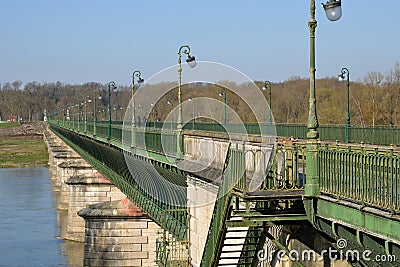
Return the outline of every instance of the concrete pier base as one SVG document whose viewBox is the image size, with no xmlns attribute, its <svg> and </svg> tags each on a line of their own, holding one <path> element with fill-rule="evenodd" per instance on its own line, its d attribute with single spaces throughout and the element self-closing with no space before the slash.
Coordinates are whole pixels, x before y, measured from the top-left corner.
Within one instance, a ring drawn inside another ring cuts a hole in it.
<svg viewBox="0 0 400 267">
<path fill-rule="evenodd" d="M 156 240 L 161 228 L 154 222 L 140 209 L 126 198 L 124 194 L 116 187 L 101 175 L 80 156 L 67 145 L 56 135 L 48 131 L 45 139 L 48 146 L 49 156 L 49 166 L 57 208 L 57 222 L 60 229 L 60 236 L 66 240 L 61 245 L 62 251 L 68 255 L 68 266 L 156 266 Z"/>
<path fill-rule="evenodd" d="M 154 222 L 140 209 L 128 199 L 126 198 L 119 201 L 101 203 L 92 205 L 80 211 L 77 213 L 85 219 L 85 233 L 84 266 L 147 266 L 145 267 L 157 266 L 155 262 L 156 258 L 155 252 L 156 248 L 156 237 L 160 227 Z"/>
<path fill-rule="evenodd" d="M 60 187 L 61 184 L 62 168 L 59 168 L 59 165 L 65 162 L 82 159 L 79 155 L 74 152 L 66 151 L 61 151 L 63 152 L 56 153 L 52 158 L 51 168 L 54 168 L 54 174 L 51 175 L 52 180 Z"/>
<path fill-rule="evenodd" d="M 118 200 L 126 197 L 121 191 L 99 173 L 97 171 L 90 175 L 71 176 L 66 182 L 70 189 L 69 196 L 68 213 L 67 226 L 65 238 L 74 241 L 84 242 L 85 234 L 85 222 L 83 218 L 78 215 L 78 211 L 92 204 L 103 202 Z"/>
<path fill-rule="evenodd" d="M 69 201 L 69 196 L 70 190 L 69 186 L 66 182 L 68 179 L 74 176 L 85 175 L 93 175 L 93 173 L 97 172 L 92 166 L 82 159 L 83 160 L 73 160 L 65 161 L 57 166 L 63 171 L 60 177 L 60 197 L 59 202 L 57 208 L 60 209 L 68 209 Z M 56 186 L 57 188 L 57 183 Z"/>
</svg>

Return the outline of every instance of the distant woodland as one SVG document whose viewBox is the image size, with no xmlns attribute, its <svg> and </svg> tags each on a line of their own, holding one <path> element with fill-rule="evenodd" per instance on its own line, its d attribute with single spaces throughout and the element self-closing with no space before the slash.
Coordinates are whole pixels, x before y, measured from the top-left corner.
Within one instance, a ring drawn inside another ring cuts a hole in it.
<svg viewBox="0 0 400 267">
<path fill-rule="evenodd" d="M 105 120 L 108 101 L 108 85 L 95 82 L 89 82 L 82 84 L 67 84 L 59 82 L 40 83 L 35 81 L 25 83 L 18 81 L 4 83 L 0 85 L 0 114 L 1 120 L 32 121 L 42 120 L 45 109 L 49 113 L 70 108 L 72 114 L 72 108 L 79 106 L 82 113 L 84 104 L 85 101 L 87 114 L 93 114 L 94 105 L 92 99 L 97 98 L 96 111 L 99 119 Z M 361 81 L 350 81 L 350 112 L 352 125 L 364 125 L 377 126 L 383 125 L 400 127 L 400 66 L 398 62 L 388 73 L 371 72 Z M 291 77 L 287 81 L 271 84 L 272 92 L 272 110 L 275 122 L 280 123 L 294 123 L 305 124 L 308 116 L 309 94 L 309 78 Z M 347 97 L 347 91 L 346 82 L 339 82 L 336 76 L 316 80 L 317 110 L 319 123 L 324 125 L 333 124 L 344 124 L 346 119 Z M 217 85 L 200 83 L 182 86 L 182 100 L 199 97 L 210 97 L 223 101 L 220 95 L 221 89 Z M 118 91 L 111 94 L 111 107 L 113 120 L 121 120 L 131 98 L 131 85 L 119 86 Z M 168 111 L 177 105 L 177 89 L 173 88 L 165 97 L 155 104 L 154 110 L 148 120 L 164 120 Z M 254 118 L 245 103 L 227 87 L 227 103 L 240 117 L 244 122 L 254 122 Z M 255 81 L 256 85 L 261 89 L 264 85 L 264 81 Z M 269 91 L 263 91 L 266 101 L 269 101 Z M 172 86 L 167 83 L 163 83 L 158 86 Z M 231 82 L 231 86 L 247 86 L 245 85 L 238 85 Z M 118 116 L 118 111 L 122 111 Z"/>
</svg>

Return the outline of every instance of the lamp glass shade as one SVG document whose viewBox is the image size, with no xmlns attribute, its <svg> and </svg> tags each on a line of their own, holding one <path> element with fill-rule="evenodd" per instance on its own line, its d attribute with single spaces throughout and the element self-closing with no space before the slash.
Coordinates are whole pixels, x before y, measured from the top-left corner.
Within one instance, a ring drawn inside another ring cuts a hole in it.
<svg viewBox="0 0 400 267">
<path fill-rule="evenodd" d="M 341 6 L 333 6 L 329 7 L 325 7 L 325 10 L 327 18 L 331 21 L 336 21 L 340 19 L 342 15 L 342 10 Z"/>
<path fill-rule="evenodd" d="M 188 56 L 188 58 L 186 60 L 187 64 L 192 68 L 196 67 L 196 63 L 197 64 L 194 56 Z"/>
<path fill-rule="evenodd" d="M 144 84 L 144 79 L 140 78 L 139 77 L 137 87 L 139 88 L 143 86 Z"/>
</svg>

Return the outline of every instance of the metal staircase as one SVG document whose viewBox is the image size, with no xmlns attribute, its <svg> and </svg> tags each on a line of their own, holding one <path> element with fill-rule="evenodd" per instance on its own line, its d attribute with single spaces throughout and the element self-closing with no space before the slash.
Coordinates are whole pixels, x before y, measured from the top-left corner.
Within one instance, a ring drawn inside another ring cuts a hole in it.
<svg viewBox="0 0 400 267">
<path fill-rule="evenodd" d="M 284 161 L 280 159 L 283 154 L 268 153 L 268 156 L 261 157 L 256 153 L 252 153 L 253 157 L 249 157 L 248 151 L 229 147 L 217 198 L 215 205 L 200 267 L 208 267 L 227 266 L 254 267 L 259 264 L 258 252 L 263 249 L 267 236 L 273 243 L 278 241 L 268 233 L 269 227 L 295 221 L 308 220 L 302 204 L 301 198 L 303 191 L 298 185 L 297 176 L 298 171 L 297 160 L 298 155 L 285 153 L 284 156 L 296 157 L 296 171 L 287 171 L 294 166 L 278 166 L 279 162 L 288 162 L 286 157 Z M 254 179 L 256 171 L 262 173 L 262 180 L 256 190 L 249 190 L 251 182 L 249 176 Z M 254 164 L 249 169 L 249 162 Z"/>
</svg>

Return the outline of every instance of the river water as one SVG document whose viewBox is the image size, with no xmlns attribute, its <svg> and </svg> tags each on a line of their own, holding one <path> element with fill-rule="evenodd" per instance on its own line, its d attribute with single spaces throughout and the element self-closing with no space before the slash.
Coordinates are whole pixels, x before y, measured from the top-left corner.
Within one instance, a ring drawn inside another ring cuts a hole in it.
<svg viewBox="0 0 400 267">
<path fill-rule="evenodd" d="M 66 245 L 63 239 L 59 238 L 60 234 L 60 229 L 53 192 L 48 168 L 32 168 L 0 169 L 0 266 L 19 266 L 23 267 L 28 266 L 68 266 L 68 258 L 65 252 Z"/>
</svg>

